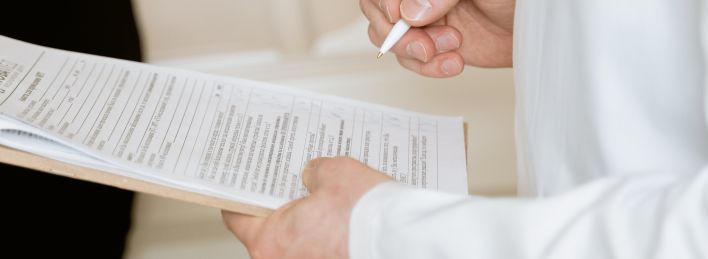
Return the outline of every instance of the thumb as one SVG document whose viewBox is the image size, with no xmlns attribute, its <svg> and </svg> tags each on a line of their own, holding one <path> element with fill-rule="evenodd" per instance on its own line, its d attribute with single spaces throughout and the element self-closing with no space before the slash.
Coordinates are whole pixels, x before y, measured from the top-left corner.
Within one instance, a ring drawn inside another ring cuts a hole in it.
<svg viewBox="0 0 708 259">
<path fill-rule="evenodd" d="M 400 6 L 401 17 L 408 22 L 411 26 L 418 27 L 428 25 L 440 19 L 448 13 L 460 0 L 402 0 Z"/>
<path fill-rule="evenodd" d="M 311 193 L 315 191 L 319 188 L 319 178 L 318 180 L 319 173 L 318 171 L 321 164 L 331 159 L 327 157 L 321 157 L 310 160 L 303 169 L 302 178 L 303 183 L 309 192 Z"/>
<path fill-rule="evenodd" d="M 314 194 L 320 190 L 333 190 L 339 193 L 348 193 L 357 198 L 371 188 L 379 183 L 393 180 L 384 174 L 368 167 L 368 166 L 348 157 L 342 157 L 328 158 L 322 157 L 311 160 L 304 169 L 302 178 L 303 183 L 310 193 Z"/>
</svg>

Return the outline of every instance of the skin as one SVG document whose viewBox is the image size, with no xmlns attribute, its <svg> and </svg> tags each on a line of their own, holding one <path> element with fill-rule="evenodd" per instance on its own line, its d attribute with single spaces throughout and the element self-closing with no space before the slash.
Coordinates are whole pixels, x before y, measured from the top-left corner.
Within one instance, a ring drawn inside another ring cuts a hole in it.
<svg viewBox="0 0 708 259">
<path fill-rule="evenodd" d="M 461 73 L 465 65 L 484 67 L 510 67 L 512 63 L 512 47 L 514 0 L 439 0 L 429 2 L 430 9 L 422 17 L 416 15 L 416 0 L 360 0 L 360 7 L 370 23 L 369 30 L 369 38 L 374 45 L 380 46 L 395 22 L 402 18 L 408 22 L 412 27 L 392 50 L 403 67 L 425 76 L 434 77 L 451 77 Z"/>
<path fill-rule="evenodd" d="M 344 157 L 336 158 L 320 158 L 310 161 L 303 172 L 303 182 L 310 192 L 309 196 L 286 204 L 267 217 L 263 218 L 222 211 L 223 220 L 228 228 L 245 244 L 252 259 L 279 258 L 283 259 L 294 258 L 306 258 L 310 259 L 327 258 L 348 258 L 348 224 L 351 211 L 354 205 L 368 190 L 381 183 L 391 181 L 389 177 L 353 159 Z"/>
<path fill-rule="evenodd" d="M 425 76 L 436 77 L 449 77 L 461 73 L 465 65 L 488 67 L 500 67 L 511 66 L 513 16 L 514 0 L 431 0 L 428 11 L 423 15 L 408 14 L 419 0 L 360 0 L 361 9 L 370 22 L 369 35 L 373 44 L 380 46 L 393 24 L 401 17 L 409 22 L 413 27 L 392 50 L 401 65 L 406 68 Z M 286 204 L 267 217 L 257 217 L 222 211 L 223 222 L 247 248 L 251 257 L 255 259 L 277 258 L 281 259 L 296 258 L 317 259 L 348 258 L 349 219 L 354 206 L 363 195 L 377 185 L 392 180 L 384 174 L 350 158 L 340 157 L 336 158 L 320 158 L 310 161 L 303 172 L 303 182 L 310 192 L 309 196 Z"/>
</svg>

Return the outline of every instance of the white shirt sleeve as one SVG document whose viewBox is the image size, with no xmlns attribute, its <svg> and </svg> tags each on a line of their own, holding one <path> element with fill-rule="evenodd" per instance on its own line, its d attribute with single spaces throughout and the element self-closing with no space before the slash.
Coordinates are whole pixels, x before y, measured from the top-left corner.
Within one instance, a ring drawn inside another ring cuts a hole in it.
<svg viewBox="0 0 708 259">
<path fill-rule="evenodd" d="M 693 174 L 638 174 L 603 178 L 589 183 L 564 194 L 542 199 L 480 198 L 453 195 L 415 189 L 395 183 L 386 183 L 372 189 L 358 202 L 353 211 L 350 224 L 350 255 L 351 259 L 370 258 L 486 258 L 708 258 L 708 167 Z"/>
<path fill-rule="evenodd" d="M 370 258 L 522 258 L 708 258 L 708 134 L 706 130 L 708 55 L 708 1 L 630 0 L 619 1 L 605 0 L 538 0 L 534 1 L 517 1 L 514 35 L 514 58 L 516 90 L 517 145 L 519 152 L 521 193 L 546 197 L 533 199 L 467 197 L 414 189 L 394 183 L 382 184 L 369 192 L 356 204 L 350 219 L 350 255 L 351 259 Z"/>
</svg>

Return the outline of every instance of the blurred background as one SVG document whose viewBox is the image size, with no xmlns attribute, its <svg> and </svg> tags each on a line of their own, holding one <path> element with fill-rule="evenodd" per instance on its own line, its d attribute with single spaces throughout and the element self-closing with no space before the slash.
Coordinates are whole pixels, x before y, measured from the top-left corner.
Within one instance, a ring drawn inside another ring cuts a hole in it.
<svg viewBox="0 0 708 259">
<path fill-rule="evenodd" d="M 382 104 L 427 113 L 442 115 L 463 116 L 468 125 L 467 140 L 468 152 L 467 156 L 470 193 L 477 195 L 514 195 L 516 191 L 516 169 L 513 136 L 513 83 L 511 69 L 481 69 L 468 67 L 462 75 L 451 79 L 432 79 L 422 77 L 399 67 L 393 55 L 387 55 L 380 60 L 376 60 L 377 49 L 368 42 L 367 32 L 368 24 L 361 14 L 357 0 L 200 0 L 132 0 L 139 27 L 146 61 L 153 64 L 266 81 L 288 86 Z M 137 194 L 133 224 L 125 258 L 249 258 L 243 247 L 223 226 L 219 210 L 143 194 Z"/>
</svg>

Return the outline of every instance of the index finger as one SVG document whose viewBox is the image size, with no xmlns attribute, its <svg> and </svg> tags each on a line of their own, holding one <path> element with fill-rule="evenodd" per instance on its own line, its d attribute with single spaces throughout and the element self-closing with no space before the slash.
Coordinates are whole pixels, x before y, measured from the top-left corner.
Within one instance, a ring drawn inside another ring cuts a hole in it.
<svg viewBox="0 0 708 259">
<path fill-rule="evenodd" d="M 379 7 L 385 15 L 390 23 L 394 23 L 401 19 L 400 14 L 400 7 L 401 0 L 369 0 L 371 1 L 379 6 Z"/>
<path fill-rule="evenodd" d="M 420 27 L 421 26 L 429 25 L 439 20 L 449 13 L 450 11 L 460 0 L 402 0 L 400 4 L 400 14 L 404 20 L 405 20 L 412 26 Z"/>
<path fill-rule="evenodd" d="M 266 219 L 264 218 L 253 216 L 222 210 L 221 212 L 223 221 L 224 223 L 239 240 L 247 247 L 255 241 L 257 234 L 260 230 Z"/>
</svg>

